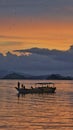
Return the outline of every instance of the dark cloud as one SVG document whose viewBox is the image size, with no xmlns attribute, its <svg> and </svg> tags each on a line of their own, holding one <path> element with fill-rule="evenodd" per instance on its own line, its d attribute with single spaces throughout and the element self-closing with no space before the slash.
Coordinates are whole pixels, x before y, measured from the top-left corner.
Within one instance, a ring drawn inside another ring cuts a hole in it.
<svg viewBox="0 0 73 130">
<path fill-rule="evenodd" d="M 18 52 L 23 53 L 28 52 L 34 54 L 45 55 L 49 56 L 48 55 L 54 56 L 64 54 L 66 53 L 66 51 L 62 51 L 54 49 L 52 50 L 46 49 L 42 48 L 44 49 L 40 48 L 32 48 L 30 49 L 26 49 L 18 50 L 14 50 L 14 52 Z M 69 50 L 68 49 L 68 51 L 69 51 Z"/>
<path fill-rule="evenodd" d="M 54 60 L 58 61 L 61 62 L 59 61 L 68 62 L 73 62 L 73 46 L 72 46 L 68 49 L 70 50 L 65 51 L 55 50 L 57 49 L 51 50 L 47 49 L 35 48 L 28 49 L 22 50 L 16 50 L 13 52 L 25 53 L 26 52 L 39 55 L 47 56 L 53 59 Z"/>
<path fill-rule="evenodd" d="M 30 52 L 31 54 L 27 56 L 28 55 L 22 55 L 23 54 L 21 53 L 22 54 L 19 56 L 18 56 L 9 52 L 4 57 L 1 53 L 0 56 L 0 70 L 13 71 L 17 72 L 21 72 L 30 74 L 34 74 L 35 75 L 56 73 L 67 75 L 72 75 L 73 77 L 73 46 L 71 46 L 69 50 L 65 51 L 54 50 L 42 49 L 34 48 L 26 50 L 23 51 L 25 53 L 26 52 Z M 23 52 L 21 51 L 20 52 Z"/>
</svg>

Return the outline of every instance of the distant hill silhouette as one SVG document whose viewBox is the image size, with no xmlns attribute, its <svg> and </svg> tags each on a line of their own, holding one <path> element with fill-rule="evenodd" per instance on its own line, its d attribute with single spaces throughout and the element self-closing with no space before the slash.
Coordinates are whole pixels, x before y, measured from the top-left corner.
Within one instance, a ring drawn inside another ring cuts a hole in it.
<svg viewBox="0 0 73 130">
<path fill-rule="evenodd" d="M 23 74 L 13 73 L 9 74 L 8 74 L 2 78 L 0 79 L 29 79 L 36 80 L 37 79 L 44 80 L 42 79 L 47 80 L 73 80 L 73 77 L 67 76 L 62 76 L 59 74 L 46 75 L 34 76 L 30 76 L 32 75 L 27 76 Z"/>
<path fill-rule="evenodd" d="M 12 74 L 8 74 L 1 79 L 25 79 L 25 77 L 23 75 L 15 73 L 10 73 Z"/>
<path fill-rule="evenodd" d="M 72 80 L 73 78 L 73 77 L 67 76 L 62 76 L 59 74 L 51 74 L 53 75 L 49 75 L 47 79 L 48 80 L 52 79 L 53 80 Z"/>
<path fill-rule="evenodd" d="M 10 73 L 12 74 L 7 74 L 7 75 L 1 78 L 2 79 L 35 79 L 33 80 L 38 79 L 47 79 L 48 75 L 35 76 L 28 75 L 16 73 Z"/>
</svg>

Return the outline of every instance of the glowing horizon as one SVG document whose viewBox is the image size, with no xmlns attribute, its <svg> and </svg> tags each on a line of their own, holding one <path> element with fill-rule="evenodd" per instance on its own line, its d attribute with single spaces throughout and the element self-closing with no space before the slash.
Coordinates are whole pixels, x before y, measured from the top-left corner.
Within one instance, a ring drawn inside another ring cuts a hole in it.
<svg viewBox="0 0 73 130">
<path fill-rule="evenodd" d="M 69 48 L 70 44 L 71 46 L 73 42 L 72 35 L 73 37 L 72 26 L 69 24 L 65 25 L 65 23 L 64 23 L 61 25 L 60 23 L 56 23 L 52 24 L 54 23 L 44 22 L 43 24 L 42 20 L 40 23 L 33 23 L 35 24 L 30 23 L 26 23 L 22 24 L 24 22 L 22 22 L 17 25 L 16 23 L 14 27 L 13 24 L 7 25 L 7 24 L 4 26 L 0 25 L 1 26 L 0 33 L 0 51 L 4 51 L 9 49 L 10 50 L 27 48 L 34 47 L 44 48 L 53 49 L 65 50 Z M 11 26 L 11 30 L 10 28 L 8 29 L 9 26 Z M 3 30 L 4 32 L 2 32 Z M 4 30 L 5 28 L 5 31 Z"/>
<path fill-rule="evenodd" d="M 2 1 L 0 2 L 1 6 L 0 11 L 0 52 L 5 52 L 14 50 L 19 49 L 23 49 L 35 47 L 52 49 L 67 50 L 73 43 L 73 20 L 72 16 L 73 12 L 72 5 L 73 7 L 73 2 L 70 0 L 64 1 L 66 0 L 61 1 L 57 2 L 59 1 L 48 1 L 46 0 L 44 3 L 44 0 L 41 1 L 41 0 L 35 2 L 32 0 L 31 1 L 27 0 L 27 2 L 25 1 L 17 1 L 7 0 L 8 2 Z"/>
</svg>

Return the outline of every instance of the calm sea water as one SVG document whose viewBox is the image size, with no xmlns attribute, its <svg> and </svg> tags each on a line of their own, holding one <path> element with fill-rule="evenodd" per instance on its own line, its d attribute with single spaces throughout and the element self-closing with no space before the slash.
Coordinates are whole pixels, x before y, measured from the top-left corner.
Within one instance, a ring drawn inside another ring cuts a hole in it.
<svg viewBox="0 0 73 130">
<path fill-rule="evenodd" d="M 32 94 L 22 95 L 18 96 L 17 92 L 14 87 L 16 86 L 18 81 L 14 80 L 10 80 L 8 81 L 4 80 L 0 80 L 0 130 L 73 130 L 73 81 L 54 81 L 57 89 L 55 94 Z M 24 80 L 20 81 L 20 82 L 25 84 L 28 88 L 29 87 L 34 83 L 40 81 Z M 43 80 L 42 82 L 44 82 Z"/>
</svg>

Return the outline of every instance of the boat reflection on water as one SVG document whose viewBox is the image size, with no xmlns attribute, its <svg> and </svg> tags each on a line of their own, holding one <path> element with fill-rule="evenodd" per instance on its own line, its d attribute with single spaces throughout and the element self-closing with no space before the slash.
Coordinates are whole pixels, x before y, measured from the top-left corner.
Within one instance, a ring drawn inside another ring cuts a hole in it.
<svg viewBox="0 0 73 130">
<path fill-rule="evenodd" d="M 18 80 L 0 80 L 0 130 L 73 130 L 73 80 L 57 80 L 51 81 L 55 83 L 56 91 L 53 93 L 49 93 L 25 94 L 20 94 L 14 86 L 19 87 L 17 86 Z M 20 80 L 20 88 L 22 88 L 22 84 L 25 85 L 25 88 L 31 88 L 31 86 L 36 87 L 42 87 L 42 85 L 40 84 L 35 84 L 41 82 L 41 83 L 50 82 L 50 80 Z M 53 87 L 53 85 L 52 84 L 48 84 L 48 87 Z M 43 85 L 43 87 L 47 87 L 47 85 Z"/>
<path fill-rule="evenodd" d="M 55 93 L 56 87 L 54 87 L 54 83 L 50 82 L 46 83 L 47 82 L 42 83 L 35 83 L 35 87 L 30 86 L 32 87 L 30 88 L 29 89 L 24 86 L 24 84 L 21 88 L 19 84 L 18 82 L 18 87 L 15 87 L 19 94 L 39 94 L 48 93 L 46 94 L 51 93 Z"/>
</svg>

